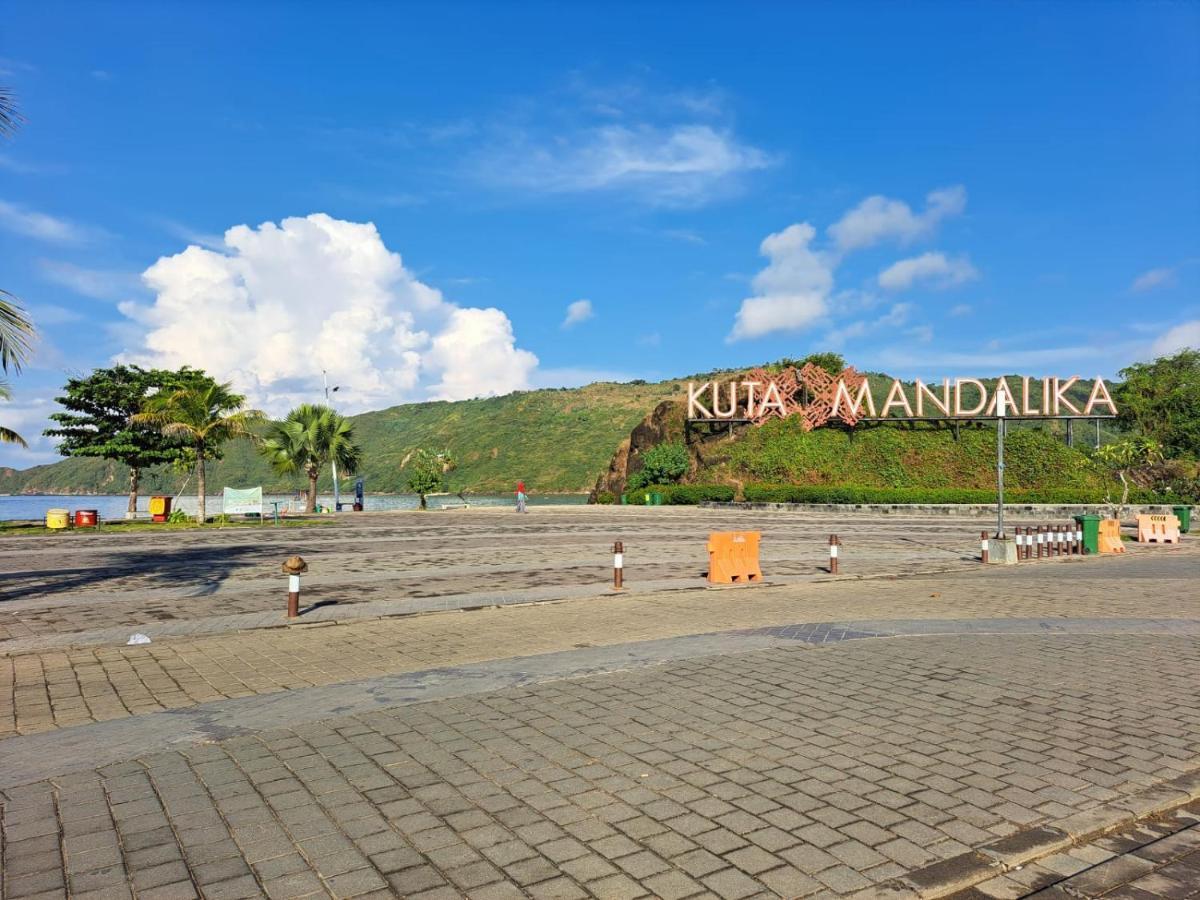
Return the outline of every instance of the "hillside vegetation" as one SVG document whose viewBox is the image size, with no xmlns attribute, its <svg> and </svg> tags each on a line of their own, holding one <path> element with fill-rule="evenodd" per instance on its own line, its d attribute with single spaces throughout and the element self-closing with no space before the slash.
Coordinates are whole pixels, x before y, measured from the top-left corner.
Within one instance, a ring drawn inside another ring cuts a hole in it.
<svg viewBox="0 0 1200 900">
<path fill-rule="evenodd" d="M 363 475 L 369 492 L 404 492 L 407 475 L 403 467 L 410 453 L 417 448 L 448 449 L 459 465 L 447 478 L 451 491 L 510 492 L 520 478 L 535 492 L 582 492 L 588 490 L 618 444 L 643 417 L 647 410 L 681 390 L 679 381 L 656 383 L 598 383 L 575 389 L 547 389 L 467 401 L 408 404 L 351 417 L 364 453 Z M 0 469 L 0 493 L 124 493 L 128 472 L 119 464 L 97 459 L 70 459 L 24 470 Z M 268 490 L 285 492 L 302 488 L 303 477 L 287 478 L 274 474 L 247 441 L 228 443 L 223 460 L 210 464 L 208 481 L 214 493 L 224 486 L 263 486 Z M 176 492 L 187 475 L 161 469 L 148 471 L 142 478 L 143 493 Z M 332 488 L 328 469 L 319 481 L 322 491 Z"/>
<path fill-rule="evenodd" d="M 689 444 L 692 466 L 681 482 L 689 486 L 727 485 L 740 497 L 784 486 L 908 490 L 916 495 L 930 491 L 995 491 L 996 431 L 991 424 L 964 424 L 957 429 L 926 424 L 861 424 L 852 431 L 835 426 L 804 432 L 800 416 L 770 420 L 760 426 L 737 426 L 731 434 L 694 432 Z M 1006 440 L 1006 487 L 1015 496 L 1031 491 L 1098 502 L 1111 487 L 1109 477 L 1085 449 L 1095 437 L 1094 429 L 1076 426 L 1076 447 L 1067 446 L 1062 422 L 1010 423 Z M 675 400 L 662 403 L 634 429 L 595 484 L 593 497 L 620 497 L 631 477 L 641 474 L 643 454 L 663 442 L 684 442 L 685 403 Z"/>
<path fill-rule="evenodd" d="M 900 488 L 995 488 L 996 435 L 994 427 L 961 428 L 957 437 L 951 428 L 860 426 L 851 432 L 831 427 L 804 433 L 798 416 L 745 430 L 736 441 L 715 441 L 706 446 L 701 455 L 706 470 L 696 478 L 750 482 Z M 1104 476 L 1084 451 L 1067 446 L 1062 436 L 1040 427 L 1010 427 L 1006 440 L 1005 481 L 1009 489 L 1078 489 L 1089 495 L 1104 489 Z"/>
</svg>

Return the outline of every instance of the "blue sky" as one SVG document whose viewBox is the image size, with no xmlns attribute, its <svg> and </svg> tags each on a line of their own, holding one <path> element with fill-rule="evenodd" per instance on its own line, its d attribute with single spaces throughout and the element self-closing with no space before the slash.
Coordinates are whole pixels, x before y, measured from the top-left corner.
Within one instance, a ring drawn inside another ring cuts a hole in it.
<svg viewBox="0 0 1200 900">
<path fill-rule="evenodd" d="M 65 375 L 117 360 L 205 366 L 275 413 L 320 394 L 321 368 L 329 369 L 346 410 L 608 378 L 659 378 L 836 348 L 858 367 L 928 377 L 1002 373 L 1112 375 L 1125 363 L 1200 342 L 1200 6 L 1185 3 L 863 4 L 43 4 L 9 6 L 0 35 L 0 82 L 17 91 L 27 124 L 0 148 L 0 283 L 29 306 L 43 339 L 0 416 L 32 441 L 29 451 L 0 446 L 0 465 L 24 466 L 54 459 L 52 444 L 37 439 Z"/>
</svg>

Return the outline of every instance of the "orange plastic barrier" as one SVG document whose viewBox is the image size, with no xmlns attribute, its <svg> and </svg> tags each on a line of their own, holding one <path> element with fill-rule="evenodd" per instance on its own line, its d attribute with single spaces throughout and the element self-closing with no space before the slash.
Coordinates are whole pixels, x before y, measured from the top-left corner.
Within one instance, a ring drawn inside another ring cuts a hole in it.
<svg viewBox="0 0 1200 900">
<path fill-rule="evenodd" d="M 728 584 L 761 582 L 762 576 L 759 561 L 760 532 L 712 532 L 709 537 L 707 547 L 709 558 L 708 582 L 712 584 Z"/>
<path fill-rule="evenodd" d="M 1144 543 L 1180 543 L 1180 523 L 1178 518 L 1171 514 L 1142 514 L 1137 516 L 1138 535 L 1137 540 Z"/>
<path fill-rule="evenodd" d="M 1120 535 L 1120 524 L 1118 519 L 1101 519 L 1099 523 L 1099 532 L 1098 536 L 1099 550 L 1100 554 L 1111 553 L 1124 553 L 1125 551 Z"/>
</svg>

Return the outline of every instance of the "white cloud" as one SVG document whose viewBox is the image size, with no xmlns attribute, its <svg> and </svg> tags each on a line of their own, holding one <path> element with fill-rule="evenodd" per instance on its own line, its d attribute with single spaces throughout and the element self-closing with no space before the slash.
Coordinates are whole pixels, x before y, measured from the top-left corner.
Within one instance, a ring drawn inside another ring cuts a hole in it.
<svg viewBox="0 0 1200 900">
<path fill-rule="evenodd" d="M 35 326 L 39 328 L 79 321 L 83 318 L 77 311 L 56 305 L 46 304 L 29 306 L 27 311 Z"/>
<path fill-rule="evenodd" d="M 594 313 L 593 306 L 590 300 L 585 299 L 581 299 L 568 304 L 566 315 L 560 327 L 566 329 L 570 328 L 594 317 Z"/>
<path fill-rule="evenodd" d="M 451 312 L 448 325 L 433 338 L 431 347 L 421 361 L 423 366 L 441 373 L 441 381 L 433 387 L 432 399 L 458 400 L 486 394 L 503 394 L 529 386 L 530 375 L 537 365 L 537 357 L 527 351 L 516 348 L 511 322 L 500 309 L 456 308 Z"/>
<path fill-rule="evenodd" d="M 1143 292 L 1159 287 L 1171 285 L 1175 282 L 1175 269 L 1168 267 L 1150 269 L 1138 276 L 1131 284 L 1130 290 L 1134 292 Z"/>
<path fill-rule="evenodd" d="M 953 317 L 961 317 L 969 315 L 973 312 L 973 307 L 968 304 L 958 304 L 949 309 L 949 315 Z"/>
<path fill-rule="evenodd" d="M 1182 323 L 1168 330 L 1155 341 L 1152 347 L 1152 353 L 1156 356 L 1172 355 L 1180 350 L 1187 348 L 1200 349 L 1200 319 Z"/>
<path fill-rule="evenodd" d="M 978 273 L 965 255 L 955 258 L 949 258 L 941 252 L 927 252 L 918 256 L 897 261 L 881 272 L 878 277 L 879 285 L 888 290 L 905 290 L 920 282 L 925 282 L 936 288 L 947 288 L 963 284 L 978 277 Z"/>
<path fill-rule="evenodd" d="M 140 279 L 135 273 L 110 270 L 84 268 L 69 262 L 46 259 L 40 259 L 36 262 L 44 278 L 52 282 L 64 286 L 81 295 L 98 299 L 117 299 L 135 292 L 140 293 L 143 289 Z"/>
<path fill-rule="evenodd" d="M 537 140 L 524 133 L 477 161 L 476 173 L 488 182 L 540 193 L 583 193 L 624 190 L 655 204 L 682 206 L 698 205 L 730 189 L 739 174 L 768 167 L 772 161 L 767 153 L 739 141 L 730 131 L 703 124 L 663 126 L 644 124 L 610 124 Z"/>
<path fill-rule="evenodd" d="M 77 243 L 87 240 L 92 232 L 66 220 L 15 204 L 0 200 L 0 227 L 13 233 L 53 243 Z"/>
<path fill-rule="evenodd" d="M 817 233 L 809 223 L 792 225 L 780 232 L 769 235 L 760 245 L 760 253 L 770 260 L 769 264 L 754 277 L 753 284 L 755 295 L 742 300 L 729 341 L 758 337 L 776 331 L 794 331 L 808 326 L 824 317 L 828 312 L 828 299 L 833 286 L 833 260 L 809 246 Z"/>
<path fill-rule="evenodd" d="M 934 332 L 932 327 L 927 325 L 919 325 L 906 330 L 905 333 L 912 336 L 917 341 L 923 343 L 930 343 L 933 338 Z"/>
<path fill-rule="evenodd" d="M 684 229 L 667 229 L 662 232 L 663 236 L 670 239 L 702 246 L 708 243 L 706 239 L 695 231 Z"/>
<path fill-rule="evenodd" d="M 384 244 L 374 225 L 342 221 L 320 213 L 252 228 L 241 224 L 225 232 L 223 253 L 193 245 L 173 256 L 161 258 L 142 275 L 155 297 L 151 304 L 121 303 L 119 309 L 139 326 L 140 340 L 119 357 L 124 360 L 163 367 L 198 366 L 247 394 L 252 404 L 278 415 L 297 402 L 318 399 L 321 369 L 340 387 L 338 406 L 352 412 L 423 398 L 460 399 L 527 388 L 538 359 L 516 346 L 510 321 L 500 309 L 462 308 L 446 300 L 438 290 L 418 280 Z"/>
<path fill-rule="evenodd" d="M 544 388 L 576 387 L 599 382 L 611 382 L 624 383 L 640 376 L 625 371 L 580 367 L 558 367 L 556 368 L 540 368 L 532 377 L 532 387 Z"/>
<path fill-rule="evenodd" d="M 836 329 L 832 330 L 825 335 L 823 342 L 833 348 L 841 348 L 849 339 L 861 337 L 886 329 L 894 330 L 906 324 L 915 307 L 910 303 L 897 303 L 892 305 L 888 311 L 874 320 L 858 320 Z M 920 333 L 928 326 L 919 326 L 908 331 L 908 333 Z"/>
<path fill-rule="evenodd" d="M 61 458 L 57 453 L 53 439 L 42 437 L 42 431 L 51 424 L 48 416 L 59 408 L 49 396 L 26 398 L 19 395 L 13 401 L 0 400 L 0 424 L 17 432 L 26 440 L 28 447 L 23 448 L 12 444 L 0 445 L 4 460 L 3 465 L 20 468 L 53 462 Z M 13 386 L 19 389 L 19 384 Z"/>
<path fill-rule="evenodd" d="M 828 229 L 828 233 L 842 252 L 867 247 L 889 239 L 905 244 L 931 234 L 943 219 L 961 214 L 965 208 L 967 195 L 964 187 L 960 185 L 934 190 L 927 195 L 925 211 L 916 214 L 906 203 L 877 194 L 865 199 Z"/>
</svg>

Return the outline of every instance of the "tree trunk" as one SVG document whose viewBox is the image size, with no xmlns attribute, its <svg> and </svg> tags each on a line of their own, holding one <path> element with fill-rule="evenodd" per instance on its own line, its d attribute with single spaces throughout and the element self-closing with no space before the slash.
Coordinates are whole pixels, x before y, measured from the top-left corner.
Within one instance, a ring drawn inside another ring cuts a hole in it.
<svg viewBox="0 0 1200 900">
<path fill-rule="evenodd" d="M 1121 501 L 1117 518 L 1123 518 L 1126 512 L 1126 508 L 1130 487 L 1124 471 L 1123 470 L 1118 472 L 1123 488 Z"/>
<path fill-rule="evenodd" d="M 317 490 L 317 484 L 319 475 L 319 471 L 309 468 L 308 472 L 309 486 L 306 502 L 306 513 L 314 513 L 316 508 Z"/>
<path fill-rule="evenodd" d="M 206 520 L 206 483 L 205 460 L 202 452 L 197 452 L 198 501 L 198 524 L 203 525 Z"/>
<path fill-rule="evenodd" d="M 424 493 L 420 493 L 419 496 L 420 505 L 419 507 L 422 511 L 427 509 L 426 495 Z"/>
<path fill-rule="evenodd" d="M 127 513 L 134 514 L 137 510 L 137 504 L 140 472 L 139 468 L 131 465 L 129 473 L 129 495 Z"/>
</svg>

